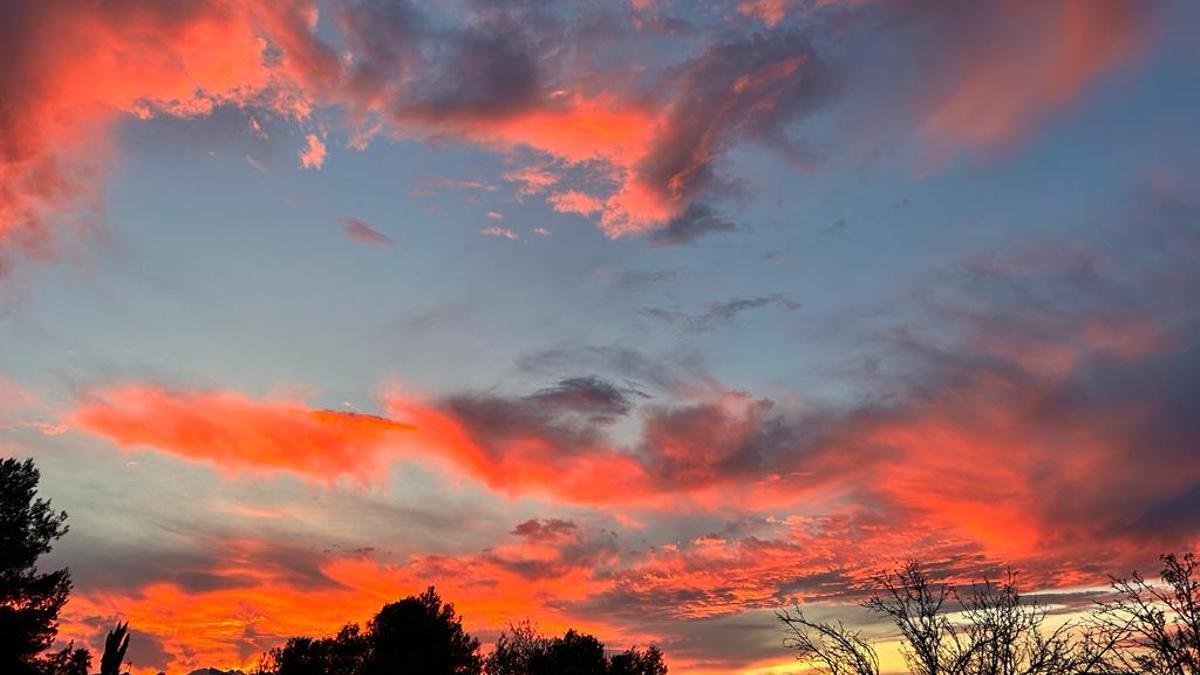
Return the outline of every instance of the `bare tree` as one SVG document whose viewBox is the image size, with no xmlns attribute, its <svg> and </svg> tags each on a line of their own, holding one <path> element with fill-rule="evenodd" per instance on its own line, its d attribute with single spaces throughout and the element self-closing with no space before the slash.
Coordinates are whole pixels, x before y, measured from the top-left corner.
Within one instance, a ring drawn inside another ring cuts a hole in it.
<svg viewBox="0 0 1200 675">
<path fill-rule="evenodd" d="M 963 672 L 969 675 L 1083 675 L 1115 672 L 1110 661 L 1115 643 L 1086 625 L 1066 620 L 1055 627 L 1049 627 L 1047 608 L 1037 603 L 1024 601 L 1018 590 L 1016 572 L 1008 571 L 1003 581 L 995 582 L 987 580 L 975 585 L 961 602 L 969 653 Z"/>
<path fill-rule="evenodd" d="M 1094 614 L 1099 630 L 1116 646 L 1115 659 L 1125 671 L 1153 675 L 1200 675 L 1200 564 L 1191 552 L 1179 557 L 1171 553 L 1161 557 L 1164 566 L 1160 574 L 1161 583 L 1148 582 L 1136 572 L 1125 578 L 1112 578 L 1114 597 L 1099 603 Z"/>
<path fill-rule="evenodd" d="M 910 672 L 919 675 L 1109 675 L 1123 671 L 1114 665 L 1112 654 L 1119 641 L 1091 626 L 1065 621 L 1053 628 L 1048 625 L 1048 609 L 1035 602 L 1024 601 L 1018 590 L 1015 573 L 1009 572 L 1001 582 L 985 580 L 960 591 L 949 585 L 934 583 L 917 562 L 909 562 L 896 570 L 879 573 L 872 581 L 874 589 L 863 605 L 868 610 L 891 621 L 901 636 L 901 650 Z M 832 675 L 873 675 L 879 671 L 875 648 L 857 632 L 847 630 L 843 624 L 811 621 L 797 608 L 794 614 L 785 612 L 777 614 L 791 633 L 784 643 L 796 652 L 798 660 L 820 664 Z"/>
<path fill-rule="evenodd" d="M 965 666 L 970 658 L 970 647 L 959 629 L 945 615 L 946 602 L 955 597 L 953 588 L 944 584 L 934 584 L 916 561 L 910 561 L 894 571 L 883 571 L 874 578 L 875 591 L 863 604 L 866 609 L 889 618 L 900 632 L 902 639 L 901 651 L 913 675 L 954 675 L 965 672 Z"/>
<path fill-rule="evenodd" d="M 796 659 L 803 662 L 820 664 L 832 675 L 879 675 L 879 663 L 877 654 L 871 643 L 862 636 L 861 632 L 848 630 L 842 622 L 830 623 L 809 620 L 798 606 L 793 613 L 786 610 L 775 613 L 791 633 L 784 641 L 784 645 L 796 653 Z"/>
</svg>

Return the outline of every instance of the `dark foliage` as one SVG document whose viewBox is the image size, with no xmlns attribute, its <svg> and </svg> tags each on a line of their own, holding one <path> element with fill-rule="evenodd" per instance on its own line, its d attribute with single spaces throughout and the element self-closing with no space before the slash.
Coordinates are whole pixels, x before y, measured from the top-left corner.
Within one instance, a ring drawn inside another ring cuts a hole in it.
<svg viewBox="0 0 1200 675">
<path fill-rule="evenodd" d="M 593 636 L 570 629 L 562 636 L 547 641 L 545 649 L 534 655 L 530 665 L 530 675 L 551 675 L 552 673 L 564 675 L 605 675 L 607 668 L 607 662 L 605 658 L 603 644 Z"/>
<path fill-rule="evenodd" d="M 496 647 L 486 661 L 486 675 L 665 675 L 667 670 L 659 650 L 652 646 L 644 650 L 634 648 L 610 656 L 606 655 L 603 643 L 593 636 L 569 629 L 562 637 L 548 638 L 540 636 L 527 622 L 512 627 L 498 639 Z"/>
<path fill-rule="evenodd" d="M 347 625 L 333 638 L 314 639 L 305 637 L 293 638 L 283 647 L 270 651 L 260 663 L 259 674 L 266 675 L 380 675 L 396 673 L 426 673 L 430 675 L 477 675 L 482 672 L 482 660 L 479 654 L 479 642 L 464 631 L 452 605 L 443 602 L 431 586 L 423 593 L 384 606 L 363 630 L 357 625 Z"/>
<path fill-rule="evenodd" d="M 656 646 L 651 645 L 643 650 L 631 648 L 624 652 L 616 654 L 610 657 L 609 662 L 608 675 L 666 675 L 668 671 L 661 652 Z"/>
<path fill-rule="evenodd" d="M 100 675 L 121 675 L 121 666 L 124 661 L 129 644 L 128 623 L 118 623 L 116 627 L 106 635 L 104 652 L 101 661 Z"/>
<path fill-rule="evenodd" d="M 84 650 L 71 649 L 43 658 L 42 653 L 51 647 L 57 634 L 58 614 L 67 600 L 71 585 L 68 571 L 64 569 L 45 573 L 39 572 L 36 565 L 39 557 L 49 552 L 53 543 L 67 532 L 65 512 L 55 512 L 48 500 L 36 497 L 40 474 L 31 460 L 20 461 L 9 458 L 0 461 L 0 672 L 12 675 L 33 675 L 46 672 L 85 673 L 90 666 L 90 655 Z"/>
<path fill-rule="evenodd" d="M 481 672 L 482 663 L 479 653 L 479 642 L 465 631 L 451 604 L 443 603 L 433 587 L 429 587 L 423 594 L 386 605 L 369 624 L 365 639 L 368 645 L 364 673 L 370 675 L 388 673 L 396 671 L 464 675 Z"/>
</svg>

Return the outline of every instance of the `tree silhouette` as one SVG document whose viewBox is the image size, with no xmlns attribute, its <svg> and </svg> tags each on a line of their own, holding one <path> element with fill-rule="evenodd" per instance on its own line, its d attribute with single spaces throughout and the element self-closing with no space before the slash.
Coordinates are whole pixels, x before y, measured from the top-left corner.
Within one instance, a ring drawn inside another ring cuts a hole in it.
<svg viewBox="0 0 1200 675">
<path fill-rule="evenodd" d="M 548 639 L 540 636 L 528 620 L 511 626 L 508 631 L 501 633 L 494 648 L 485 661 L 485 670 L 488 675 L 522 675 L 530 672 L 531 662 L 545 651 Z"/>
<path fill-rule="evenodd" d="M 423 593 L 386 605 L 368 623 L 365 631 L 355 624 L 346 625 L 335 637 L 320 639 L 301 637 L 290 639 L 284 647 L 271 650 L 261 661 L 257 672 L 263 675 L 381 675 L 396 673 L 419 673 L 433 675 L 479 675 L 482 671 L 482 660 L 479 654 L 479 642 L 465 631 L 451 604 L 443 602 L 432 586 Z"/>
<path fill-rule="evenodd" d="M 85 648 L 75 648 L 71 645 L 58 652 L 42 657 L 39 662 L 34 664 L 35 671 L 44 675 L 88 675 L 91 667 L 92 657 L 89 651 Z"/>
<path fill-rule="evenodd" d="M 632 648 L 610 657 L 608 671 L 609 675 L 667 675 L 668 669 L 664 662 L 662 653 L 656 646 L 652 645 L 642 650 Z"/>
<path fill-rule="evenodd" d="M 351 624 L 343 627 L 336 637 L 319 639 L 300 637 L 290 639 L 284 648 L 273 650 L 267 654 L 259 669 L 259 673 L 276 673 L 280 675 L 300 675 L 353 674 L 362 673 L 367 646 L 359 626 Z"/>
<path fill-rule="evenodd" d="M 607 668 L 603 643 L 593 636 L 570 629 L 561 637 L 551 639 L 546 644 L 546 648 L 534 656 L 530 664 L 529 675 L 605 675 Z"/>
<path fill-rule="evenodd" d="M 49 500 L 36 496 L 40 474 L 31 460 L 20 461 L 7 457 L 0 461 L 0 672 L 13 675 L 29 675 L 47 672 L 66 672 L 81 669 L 84 674 L 90 666 L 90 656 L 86 651 L 69 648 L 58 654 L 43 659 L 40 654 L 51 647 L 56 636 L 58 615 L 67 600 L 71 585 L 68 571 L 64 569 L 43 573 L 37 571 L 37 560 L 52 549 L 52 543 L 67 532 L 66 513 L 54 511 Z"/>
<path fill-rule="evenodd" d="M 778 611 L 777 616 L 791 634 L 784 638 L 784 646 L 794 651 L 797 660 L 821 665 L 830 675 L 877 675 L 879 671 L 879 659 L 873 646 L 859 631 L 848 630 L 842 622 L 833 623 L 816 621 L 809 618 L 797 607 L 794 612 Z"/>
<path fill-rule="evenodd" d="M 483 664 L 479 652 L 479 642 L 465 631 L 451 604 L 443 602 L 431 585 L 423 594 L 384 606 L 369 623 L 366 638 L 368 647 L 364 667 L 364 675 L 381 675 L 385 673 L 404 672 L 456 675 L 479 674 Z"/>
<path fill-rule="evenodd" d="M 121 675 L 121 666 L 124 661 L 129 644 L 128 623 L 117 623 L 113 630 L 108 632 L 105 642 L 105 646 L 101 661 L 100 675 Z"/>
</svg>

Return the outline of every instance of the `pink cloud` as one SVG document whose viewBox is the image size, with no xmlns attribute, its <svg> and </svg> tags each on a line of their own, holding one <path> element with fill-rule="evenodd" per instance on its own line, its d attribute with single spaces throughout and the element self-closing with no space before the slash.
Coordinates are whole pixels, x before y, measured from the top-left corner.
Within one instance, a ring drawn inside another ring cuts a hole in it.
<svg viewBox="0 0 1200 675">
<path fill-rule="evenodd" d="M 497 225 L 491 225 L 480 230 L 480 234 L 487 236 L 505 238 L 505 239 L 514 240 L 518 239 L 518 235 L 511 229 L 502 227 Z"/>
<path fill-rule="evenodd" d="M 924 132 L 939 141 L 987 147 L 1015 140 L 1048 113 L 1064 107 L 1077 97 L 1086 84 L 1136 55 L 1145 40 L 1143 8 L 1123 0 L 1098 0 L 1094 2 L 1034 3 L 1002 3 L 994 23 L 1020 26 L 1023 38 L 1019 48 L 1008 32 L 987 34 L 959 45 L 955 61 L 957 72 L 944 96 L 936 101 L 922 124 Z"/>
<path fill-rule="evenodd" d="M 737 11 L 745 16 L 757 18 L 768 26 L 773 27 L 784 19 L 791 5 L 791 0 L 747 0 L 737 5 Z"/>
<path fill-rule="evenodd" d="M 532 167 L 526 167 L 519 170 L 507 172 L 502 177 L 507 181 L 519 184 L 518 194 L 525 196 L 537 194 L 558 183 L 560 179 L 558 175 L 544 170 Z"/>
<path fill-rule="evenodd" d="M 564 213 L 572 213 L 582 215 L 590 215 L 601 211 L 604 207 L 603 201 L 591 195 L 574 190 L 550 195 L 546 201 L 557 211 Z"/>
<path fill-rule="evenodd" d="M 303 168 L 321 168 L 325 162 L 326 154 L 326 148 L 322 140 L 316 134 L 308 134 L 306 137 L 306 146 L 299 154 L 300 163 Z"/>
</svg>

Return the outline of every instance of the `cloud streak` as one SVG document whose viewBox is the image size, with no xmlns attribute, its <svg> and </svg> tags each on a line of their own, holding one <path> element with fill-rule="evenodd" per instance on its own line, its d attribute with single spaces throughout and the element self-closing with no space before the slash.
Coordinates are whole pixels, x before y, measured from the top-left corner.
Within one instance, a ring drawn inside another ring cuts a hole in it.
<svg viewBox="0 0 1200 675">
<path fill-rule="evenodd" d="M 345 217 L 342 219 L 343 225 L 343 233 L 349 238 L 359 243 L 371 246 L 378 246 L 389 247 L 394 245 L 394 241 L 389 237 L 365 221 L 352 217 Z"/>
<path fill-rule="evenodd" d="M 105 438 L 124 449 L 154 449 L 190 460 L 206 462 L 229 474 L 290 472 L 325 482 L 345 477 L 364 482 L 382 468 L 385 446 L 396 434 L 411 431 L 409 426 L 376 416 L 311 408 L 299 402 L 283 399 L 256 401 L 234 391 L 177 391 L 146 384 L 132 384 L 91 392 L 65 419 L 69 427 Z"/>
</svg>

